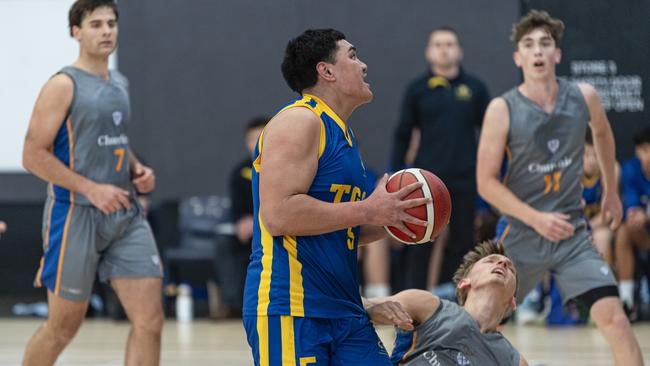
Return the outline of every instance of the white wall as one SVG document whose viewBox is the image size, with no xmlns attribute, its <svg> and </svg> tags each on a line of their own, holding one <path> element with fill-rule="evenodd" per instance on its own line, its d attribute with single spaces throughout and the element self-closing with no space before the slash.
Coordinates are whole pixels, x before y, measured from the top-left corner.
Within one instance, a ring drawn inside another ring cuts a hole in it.
<svg viewBox="0 0 650 366">
<path fill-rule="evenodd" d="M 24 172 L 21 166 L 22 145 L 33 106 L 43 83 L 63 66 L 74 62 L 78 54 L 77 42 L 68 34 L 68 11 L 73 0 L 0 0 L 0 173 L 13 172 Z"/>
</svg>

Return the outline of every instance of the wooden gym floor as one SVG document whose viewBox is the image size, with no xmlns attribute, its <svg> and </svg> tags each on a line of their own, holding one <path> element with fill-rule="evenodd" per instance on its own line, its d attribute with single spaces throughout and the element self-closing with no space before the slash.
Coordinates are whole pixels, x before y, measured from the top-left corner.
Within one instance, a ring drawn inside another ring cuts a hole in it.
<svg viewBox="0 0 650 366">
<path fill-rule="evenodd" d="M 216 322 L 200 320 L 185 325 L 170 321 L 165 324 L 162 347 L 162 365 L 225 366 L 245 366 L 252 365 L 250 353 L 240 320 Z M 565 328 L 525 327 L 507 326 L 504 333 L 529 361 L 531 365 L 543 366 L 604 366 L 613 364 L 610 353 L 603 339 L 593 326 Z M 123 350 L 128 331 L 128 324 L 124 322 L 114 322 L 106 320 L 87 320 L 71 344 L 59 359 L 57 365 L 77 366 L 84 365 L 122 365 Z M 24 348 L 28 340 L 42 321 L 37 319 L 7 319 L 0 319 L 0 366 L 20 365 Z M 646 363 L 650 363 L 650 323 L 642 323 L 633 327 L 639 340 Z M 382 327 L 377 329 L 387 348 L 392 349 L 392 327 Z"/>
</svg>

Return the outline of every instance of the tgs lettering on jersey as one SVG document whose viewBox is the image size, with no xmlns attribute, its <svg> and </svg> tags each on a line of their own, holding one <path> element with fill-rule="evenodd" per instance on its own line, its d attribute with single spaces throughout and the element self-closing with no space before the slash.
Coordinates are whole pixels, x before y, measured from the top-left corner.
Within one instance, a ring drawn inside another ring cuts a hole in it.
<svg viewBox="0 0 650 366">
<path fill-rule="evenodd" d="M 365 199 L 366 193 L 362 191 L 359 187 L 349 185 L 341 184 L 331 184 L 330 188 L 330 192 L 336 193 L 334 199 L 334 203 L 359 201 Z M 346 198 L 346 200 L 342 199 Z"/>
<path fill-rule="evenodd" d="M 366 196 L 366 192 L 364 192 L 358 187 L 349 185 L 341 184 L 331 184 L 330 188 L 330 192 L 335 193 L 334 203 L 338 203 L 342 202 L 343 198 L 347 198 L 345 202 L 350 202 L 363 200 Z M 349 250 L 354 250 L 355 235 L 352 228 L 347 228 L 347 245 Z"/>
</svg>

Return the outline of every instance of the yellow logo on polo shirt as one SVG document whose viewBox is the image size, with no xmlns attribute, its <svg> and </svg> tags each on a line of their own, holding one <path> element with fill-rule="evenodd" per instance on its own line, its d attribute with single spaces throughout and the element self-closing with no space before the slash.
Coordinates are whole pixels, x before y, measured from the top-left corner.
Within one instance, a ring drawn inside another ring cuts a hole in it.
<svg viewBox="0 0 650 366">
<path fill-rule="evenodd" d="M 252 181 L 252 168 L 248 167 L 243 167 L 240 171 L 241 176 L 245 179 L 251 181 Z"/>
<path fill-rule="evenodd" d="M 446 88 L 449 87 L 449 82 L 445 78 L 438 76 L 433 76 L 428 80 L 427 84 L 430 89 L 434 89 L 438 87 L 442 87 Z"/>
<path fill-rule="evenodd" d="M 472 92 L 470 88 L 466 85 L 464 84 L 460 84 L 456 89 L 456 97 L 458 100 L 467 101 L 471 99 L 472 97 Z"/>
</svg>

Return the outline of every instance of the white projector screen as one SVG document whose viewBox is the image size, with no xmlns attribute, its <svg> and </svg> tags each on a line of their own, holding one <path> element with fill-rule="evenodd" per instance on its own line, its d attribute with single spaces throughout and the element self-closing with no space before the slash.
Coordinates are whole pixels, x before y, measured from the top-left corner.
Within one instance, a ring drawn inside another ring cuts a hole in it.
<svg viewBox="0 0 650 366">
<path fill-rule="evenodd" d="M 9 173 L 24 172 L 21 162 L 23 141 L 34 104 L 43 83 L 63 66 L 73 63 L 78 55 L 78 44 L 68 33 L 68 12 L 73 0 L 0 0 L 0 33 L 2 41 L 0 56 L 0 108 L 2 112 L 0 123 L 0 173 Z M 115 52 L 111 64 L 115 64 Z"/>
</svg>

